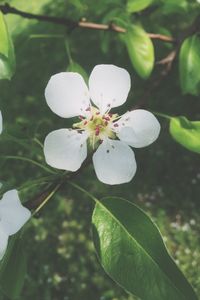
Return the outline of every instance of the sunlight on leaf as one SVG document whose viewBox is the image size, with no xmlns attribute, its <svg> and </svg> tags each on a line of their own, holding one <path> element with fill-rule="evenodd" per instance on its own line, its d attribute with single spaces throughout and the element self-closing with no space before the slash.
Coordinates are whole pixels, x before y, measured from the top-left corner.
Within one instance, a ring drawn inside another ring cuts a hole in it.
<svg viewBox="0 0 200 300">
<path fill-rule="evenodd" d="M 170 123 L 170 132 L 172 136 L 176 141 L 189 150 L 198 153 L 200 153 L 200 121 L 189 121 L 186 117 L 182 116 L 178 117 L 171 118 Z"/>
</svg>

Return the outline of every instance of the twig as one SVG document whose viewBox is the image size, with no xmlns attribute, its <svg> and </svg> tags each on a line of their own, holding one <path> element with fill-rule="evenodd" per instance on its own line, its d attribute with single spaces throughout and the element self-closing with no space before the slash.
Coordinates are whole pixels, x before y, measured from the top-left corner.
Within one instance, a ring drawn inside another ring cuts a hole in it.
<svg viewBox="0 0 200 300">
<path fill-rule="evenodd" d="M 47 189 L 41 192 L 36 196 L 29 200 L 24 204 L 28 209 L 33 210 L 37 210 L 38 208 L 43 206 L 43 202 L 46 201 L 55 189 L 56 189 L 56 191 L 62 187 L 64 183 L 65 183 L 69 180 L 76 178 L 81 172 L 84 169 L 91 163 L 92 159 L 92 154 L 87 157 L 87 158 L 83 163 L 80 169 L 75 172 L 71 172 L 64 175 L 58 180 L 57 180 L 50 185 Z"/>
<path fill-rule="evenodd" d="M 53 23 L 58 25 L 62 25 L 68 27 L 71 31 L 75 28 L 82 28 L 96 30 L 111 31 L 119 33 L 125 33 L 126 29 L 117 25 L 113 23 L 109 24 L 102 24 L 90 22 L 88 22 L 83 18 L 82 20 L 78 21 L 74 21 L 70 19 L 51 16 L 44 15 L 40 15 L 29 13 L 19 10 L 14 7 L 10 6 L 8 3 L 4 3 L 6 4 L 0 5 L 0 10 L 1 10 L 3 14 L 13 14 L 18 15 L 24 18 Z M 151 39 L 155 39 L 160 40 L 166 42 L 173 43 L 176 41 L 173 37 L 160 34 L 148 33 L 148 34 Z"/>
<path fill-rule="evenodd" d="M 184 39 L 200 30 L 200 15 L 198 15 L 194 21 L 191 26 L 188 27 L 185 31 L 181 33 L 176 42 L 175 45 L 174 49 L 165 57 L 161 60 L 156 63 L 157 65 L 161 65 L 162 66 L 162 70 L 161 71 L 158 75 L 153 81 L 149 82 L 149 87 L 146 88 L 145 91 L 142 96 L 138 103 L 132 107 L 132 110 L 146 107 L 149 100 L 151 94 L 160 86 L 163 81 L 169 74 L 172 69 L 173 64 L 176 58 L 181 46 Z"/>
</svg>

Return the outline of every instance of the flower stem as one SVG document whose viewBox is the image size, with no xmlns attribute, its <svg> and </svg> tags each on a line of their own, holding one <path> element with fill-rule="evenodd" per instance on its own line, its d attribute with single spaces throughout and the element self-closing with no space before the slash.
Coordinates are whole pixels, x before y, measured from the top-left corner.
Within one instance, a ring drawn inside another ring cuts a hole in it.
<svg viewBox="0 0 200 300">
<path fill-rule="evenodd" d="M 56 174 L 58 173 L 45 166 L 41 164 L 36 161 L 25 157 L 17 156 L 2 156 L 2 158 L 8 159 L 21 160 L 27 162 L 28 162 L 35 165 L 48 172 L 55 175 Z"/>
</svg>

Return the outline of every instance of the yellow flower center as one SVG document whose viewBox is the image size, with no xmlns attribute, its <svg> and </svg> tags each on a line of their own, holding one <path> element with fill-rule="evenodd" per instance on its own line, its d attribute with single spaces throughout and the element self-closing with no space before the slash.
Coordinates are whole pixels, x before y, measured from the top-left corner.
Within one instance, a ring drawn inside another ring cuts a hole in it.
<svg viewBox="0 0 200 300">
<path fill-rule="evenodd" d="M 99 142 L 101 143 L 105 138 L 115 139 L 116 137 L 115 131 L 114 133 L 112 129 L 113 121 L 119 116 L 116 114 L 105 113 L 103 116 L 98 109 L 94 107 L 90 107 L 90 109 L 88 109 L 88 117 L 84 117 L 80 116 L 81 121 L 78 123 L 73 124 L 73 128 L 77 128 L 77 129 L 86 131 L 88 133 L 91 146 L 94 148 L 96 143 Z"/>
</svg>

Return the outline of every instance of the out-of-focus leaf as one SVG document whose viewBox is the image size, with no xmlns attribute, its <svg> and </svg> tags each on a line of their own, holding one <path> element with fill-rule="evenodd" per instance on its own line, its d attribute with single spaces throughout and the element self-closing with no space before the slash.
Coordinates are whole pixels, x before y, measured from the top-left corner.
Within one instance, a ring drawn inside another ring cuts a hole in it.
<svg viewBox="0 0 200 300">
<path fill-rule="evenodd" d="M 127 11 L 131 13 L 137 12 L 142 10 L 146 8 L 153 3 L 154 0 L 128 0 L 127 5 Z"/>
<path fill-rule="evenodd" d="M 176 13 L 182 13 L 186 12 L 186 11 L 188 7 L 188 1 L 186 0 L 162 0 L 163 4 L 161 8 L 160 12 L 167 15 L 169 14 Z"/>
<path fill-rule="evenodd" d="M 198 300 L 192 288 L 184 276 L 169 255 L 167 251 L 159 231 L 157 227 L 145 213 L 135 205 L 121 198 L 113 197 L 108 197 L 97 202 L 95 208 L 92 219 L 93 227 L 93 234 L 95 247 L 100 261 L 105 270 L 110 276 L 114 280 L 127 291 L 137 296 L 143 300 Z"/>
<path fill-rule="evenodd" d="M 7 26 L 5 22 L 4 17 L 1 11 L 0 12 L 0 79 L 11 79 L 12 75 L 14 74 L 15 68 L 15 60 L 14 49 L 12 41 L 8 31 Z"/>
<path fill-rule="evenodd" d="M 196 34 L 192 36 L 187 38 L 182 44 L 179 56 L 179 65 L 180 81 L 182 92 L 185 94 L 199 95 L 200 93 L 200 37 Z"/>
<path fill-rule="evenodd" d="M 82 76 L 86 82 L 87 84 L 88 80 L 88 76 L 86 72 L 81 65 L 80 65 L 72 60 L 70 60 L 70 62 L 67 68 L 67 71 L 70 72 L 76 72 L 82 75 Z"/>
<path fill-rule="evenodd" d="M 135 69 L 139 75 L 140 76 L 145 79 L 149 77 L 153 69 L 154 63 L 154 47 L 152 42 L 142 27 L 134 25 L 128 28 L 126 33 L 123 35 L 129 55 L 131 61 Z"/>
<path fill-rule="evenodd" d="M 175 117 L 171 118 L 170 123 L 170 132 L 172 136 L 176 141 L 189 150 L 198 153 L 200 153 L 200 121 L 189 121 L 186 117 L 182 116 L 178 117 Z"/>
<path fill-rule="evenodd" d="M 27 258 L 26 254 L 24 250 L 24 242 L 22 238 L 20 238 L 19 234 L 17 234 L 10 239 L 8 248 L 5 256 L 0 264 L 0 289 L 4 292 L 7 297 L 13 300 L 18 298 L 20 294 L 24 284 L 25 276 L 27 272 Z"/>
</svg>

